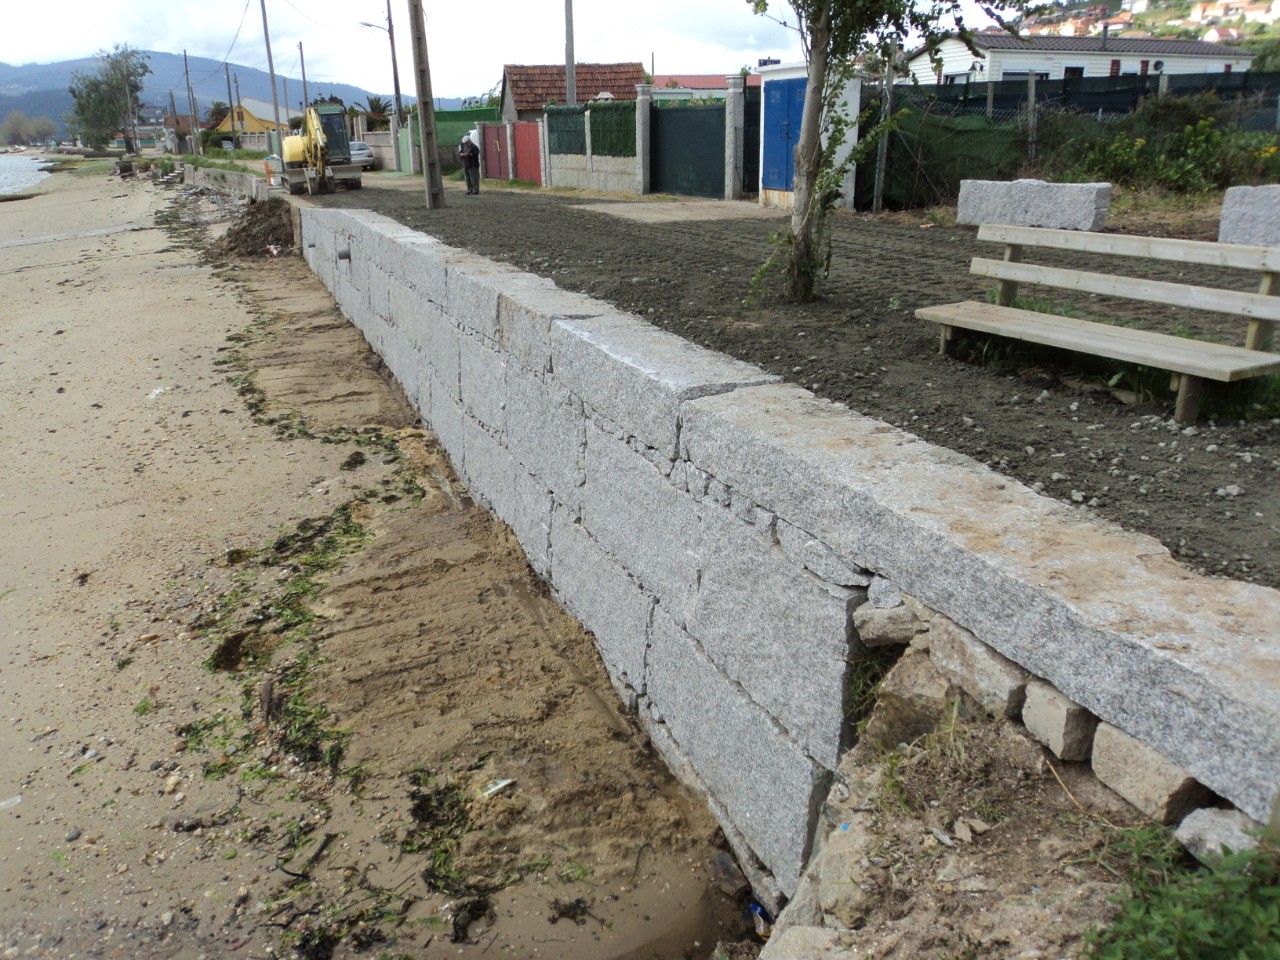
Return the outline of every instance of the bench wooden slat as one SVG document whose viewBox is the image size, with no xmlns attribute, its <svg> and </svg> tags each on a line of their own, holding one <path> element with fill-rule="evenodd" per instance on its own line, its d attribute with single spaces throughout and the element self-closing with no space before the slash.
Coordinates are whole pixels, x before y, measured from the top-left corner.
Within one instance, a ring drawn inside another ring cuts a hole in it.
<svg viewBox="0 0 1280 960">
<path fill-rule="evenodd" d="M 1174 283 L 1007 261 L 975 258 L 971 266 L 971 274 L 1000 280 L 1041 284 L 1062 289 L 1157 303 L 1183 308 L 1223 313 L 1271 321 L 1280 321 L 1280 298 L 1249 292 L 1232 291 Z"/>
<path fill-rule="evenodd" d="M 1018 244 L 1064 250 L 1120 256 L 1139 257 L 1193 264 L 1257 271 L 1280 271 L 1280 247 L 1253 246 L 1178 239 L 1144 237 L 993 224 L 982 224 L 978 231 L 978 240 Z"/>
<path fill-rule="evenodd" d="M 942 324 L 1110 358 L 1188 375 L 1230 382 L 1280 370 L 1280 354 L 1268 354 L 1236 347 L 1065 317 L 971 301 L 918 309 L 916 317 Z"/>
</svg>

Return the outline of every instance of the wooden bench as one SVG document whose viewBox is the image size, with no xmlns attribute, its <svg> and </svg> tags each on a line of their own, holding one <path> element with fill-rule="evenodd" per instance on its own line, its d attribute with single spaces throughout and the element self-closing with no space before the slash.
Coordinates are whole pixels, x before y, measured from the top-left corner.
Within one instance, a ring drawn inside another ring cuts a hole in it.
<svg viewBox="0 0 1280 960">
<path fill-rule="evenodd" d="M 1004 260 L 974 258 L 970 273 L 999 281 L 997 304 L 965 302 L 918 309 L 917 317 L 941 324 L 940 351 L 946 355 L 952 352 L 957 327 L 1171 371 L 1177 395 L 1175 417 L 1180 422 L 1195 422 L 1205 379 L 1230 382 L 1280 371 L 1280 354 L 1270 352 L 1280 311 L 1280 248 L 985 224 L 979 227 L 978 240 L 1005 243 Z M 1249 320 L 1244 346 L 1233 346 L 1014 308 L 1019 283 L 1035 284 L 1071 291 L 1226 314 Z M 1022 263 L 1026 248 L 1042 248 L 1254 271 L 1262 275 L 1257 293 Z"/>
</svg>

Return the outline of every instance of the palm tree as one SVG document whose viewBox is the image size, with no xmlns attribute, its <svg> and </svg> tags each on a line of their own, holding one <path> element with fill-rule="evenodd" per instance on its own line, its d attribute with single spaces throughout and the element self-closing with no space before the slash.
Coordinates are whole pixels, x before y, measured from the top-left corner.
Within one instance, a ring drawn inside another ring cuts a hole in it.
<svg viewBox="0 0 1280 960">
<path fill-rule="evenodd" d="M 369 121 L 369 130 L 381 129 L 389 125 L 388 118 L 393 108 L 391 102 L 385 97 L 374 95 L 370 95 L 367 99 L 362 111 L 367 117 Z"/>
</svg>

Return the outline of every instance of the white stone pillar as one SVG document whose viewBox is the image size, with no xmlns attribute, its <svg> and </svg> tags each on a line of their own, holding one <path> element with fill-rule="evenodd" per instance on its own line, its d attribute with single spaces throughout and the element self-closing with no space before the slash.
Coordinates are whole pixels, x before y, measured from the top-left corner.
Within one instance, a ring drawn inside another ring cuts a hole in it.
<svg viewBox="0 0 1280 960">
<path fill-rule="evenodd" d="M 637 192 L 642 195 L 649 194 L 651 189 L 650 148 L 652 96 L 652 84 L 636 84 L 637 97 L 636 102 L 636 168 Z"/>
<path fill-rule="evenodd" d="M 508 180 L 516 180 L 516 158 L 515 145 L 514 124 L 508 121 L 504 123 L 508 161 Z"/>
</svg>

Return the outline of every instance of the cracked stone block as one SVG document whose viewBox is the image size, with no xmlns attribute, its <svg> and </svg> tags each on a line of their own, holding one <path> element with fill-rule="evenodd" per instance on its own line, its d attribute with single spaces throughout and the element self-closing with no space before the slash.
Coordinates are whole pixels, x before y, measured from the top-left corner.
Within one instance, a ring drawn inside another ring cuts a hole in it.
<svg viewBox="0 0 1280 960">
<path fill-rule="evenodd" d="M 785 930 L 775 938 L 771 938 L 759 955 L 759 960 L 834 960 L 855 956 L 850 945 L 851 932 L 826 927 L 794 926 Z"/>
<path fill-rule="evenodd" d="M 1069 699 L 1051 684 L 1040 680 L 1032 680 L 1027 684 L 1025 700 L 1022 711 L 1022 719 L 1028 730 L 1035 738 L 1046 745 L 1060 759 L 1067 761 L 1084 761 L 1089 759 L 1094 733 L 1099 721 L 1089 711 Z"/>
<path fill-rule="evenodd" d="M 1269 246 L 1280 245 L 1280 185 L 1273 185 L 1231 187 L 1225 192 L 1220 218 L 1219 242 L 1226 243 Z"/>
<path fill-rule="evenodd" d="M 1223 848 L 1235 852 L 1254 849 L 1257 845 L 1263 826 L 1239 811 L 1232 809 L 1202 808 L 1189 813 L 1175 831 L 1176 838 L 1199 861 L 1209 866 L 1217 864 L 1223 858 Z"/>
<path fill-rule="evenodd" d="M 1212 793 L 1195 780 L 1188 772 L 1145 744 L 1106 722 L 1099 724 L 1094 736 L 1091 761 L 1093 770 L 1098 779 L 1150 818 L 1164 824 L 1176 823 L 1186 812 L 1211 801 Z"/>
<path fill-rule="evenodd" d="M 858 607 L 854 613 L 854 625 L 861 643 L 868 648 L 875 648 L 907 644 L 912 640 L 920 626 L 911 611 L 904 605 L 890 608 L 879 608 L 871 601 Z"/>
<path fill-rule="evenodd" d="M 865 586 L 872 580 L 871 575 L 798 527 L 784 521 L 778 521 L 776 531 L 781 548 L 796 562 L 823 579 L 835 584 L 848 587 Z M 761 510 L 745 498 L 736 495 L 732 505 L 736 513 L 752 522 Z"/>
<path fill-rule="evenodd" d="M 1017 719 L 1022 711 L 1029 672 L 980 641 L 969 631 L 943 615 L 935 615 L 929 631 L 929 648 L 934 664 L 991 714 Z"/>
<path fill-rule="evenodd" d="M 795 891 L 831 774 L 808 757 L 798 743 L 781 730 L 775 720 L 714 665 L 694 638 L 672 621 L 659 606 L 654 613 L 647 667 L 647 695 L 659 709 L 672 740 L 763 864 L 772 872 L 783 892 L 789 896 Z"/>
</svg>

